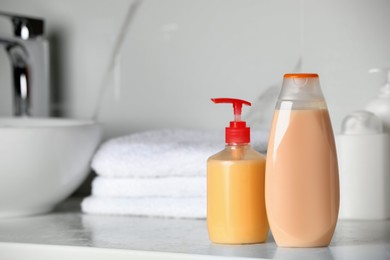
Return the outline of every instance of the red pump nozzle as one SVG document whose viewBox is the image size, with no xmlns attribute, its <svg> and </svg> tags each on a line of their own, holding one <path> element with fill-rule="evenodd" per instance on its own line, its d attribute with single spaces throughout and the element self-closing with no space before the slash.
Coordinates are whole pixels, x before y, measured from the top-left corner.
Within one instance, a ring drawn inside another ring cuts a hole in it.
<svg viewBox="0 0 390 260">
<path fill-rule="evenodd" d="M 234 121 L 231 121 L 229 127 L 226 127 L 226 134 L 225 138 L 227 143 L 238 143 L 236 144 L 245 143 L 250 143 L 250 128 L 246 126 L 246 122 L 241 120 L 242 105 L 246 105 L 251 106 L 250 102 L 244 100 L 231 98 L 211 98 L 212 101 L 217 104 L 220 103 L 228 103 L 233 104 L 234 114 Z"/>
</svg>

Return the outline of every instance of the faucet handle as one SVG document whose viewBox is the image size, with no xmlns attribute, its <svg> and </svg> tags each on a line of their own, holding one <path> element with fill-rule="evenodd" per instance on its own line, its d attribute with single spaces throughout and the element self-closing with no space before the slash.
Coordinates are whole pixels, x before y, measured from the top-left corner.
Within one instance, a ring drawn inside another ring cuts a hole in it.
<svg viewBox="0 0 390 260">
<path fill-rule="evenodd" d="M 15 36 L 25 40 L 33 38 L 40 36 L 42 36 L 44 32 L 44 19 L 22 16 L 18 15 L 4 12 L 0 12 L 0 16 L 7 17 L 12 22 L 14 34 Z"/>
</svg>

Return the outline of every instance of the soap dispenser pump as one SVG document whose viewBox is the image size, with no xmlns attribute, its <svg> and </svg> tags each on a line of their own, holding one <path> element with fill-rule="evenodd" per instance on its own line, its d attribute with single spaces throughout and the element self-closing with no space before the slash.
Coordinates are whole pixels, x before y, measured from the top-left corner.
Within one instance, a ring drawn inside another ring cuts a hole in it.
<svg viewBox="0 0 390 260">
<path fill-rule="evenodd" d="M 234 119 L 226 129 L 225 139 L 226 143 L 225 149 L 210 157 L 207 162 L 207 222 L 209 235 L 211 242 L 226 244 L 239 244 L 260 243 L 266 240 L 268 233 L 268 223 L 265 208 L 264 185 L 265 187 L 265 157 L 253 149 L 250 144 L 250 129 L 241 118 L 242 106 L 245 105 L 251 106 L 251 103 L 244 100 L 228 98 L 213 98 L 212 101 L 217 104 L 222 103 L 229 103 L 233 105 Z"/>
<path fill-rule="evenodd" d="M 390 133 L 390 68 L 382 68 L 380 69 L 377 68 L 369 70 L 369 73 L 385 73 L 387 74 L 387 78 L 385 84 L 381 87 L 377 96 L 377 97 L 372 100 L 367 104 L 365 109 L 373 113 L 378 117 L 380 118 L 383 124 L 384 132 L 389 133 Z"/>
</svg>

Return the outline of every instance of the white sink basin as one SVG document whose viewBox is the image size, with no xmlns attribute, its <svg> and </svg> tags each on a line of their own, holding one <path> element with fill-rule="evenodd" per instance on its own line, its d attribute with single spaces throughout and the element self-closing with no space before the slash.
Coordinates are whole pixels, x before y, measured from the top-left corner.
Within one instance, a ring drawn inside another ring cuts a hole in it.
<svg viewBox="0 0 390 260">
<path fill-rule="evenodd" d="M 44 213 L 52 210 L 55 205 L 65 199 L 82 183 L 89 171 L 90 160 L 101 139 L 101 131 L 100 126 L 92 121 L 48 118 L 44 119 L 28 118 L 0 118 L 0 217 L 6 217 L 21 216 Z"/>
</svg>

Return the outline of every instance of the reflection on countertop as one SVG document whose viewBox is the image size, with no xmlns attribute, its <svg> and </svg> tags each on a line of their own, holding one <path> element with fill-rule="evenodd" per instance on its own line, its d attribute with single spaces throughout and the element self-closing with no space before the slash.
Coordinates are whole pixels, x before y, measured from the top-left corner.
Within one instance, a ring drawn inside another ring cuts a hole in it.
<svg viewBox="0 0 390 260">
<path fill-rule="evenodd" d="M 60 245 L 97 248 L 106 248 L 179 253 L 202 255 L 217 255 L 221 256 L 277 259 L 390 259 L 390 221 L 339 221 L 331 245 L 327 248 L 298 249 L 290 248 L 277 248 L 271 235 L 266 243 L 251 245 L 221 245 L 213 244 L 208 240 L 206 222 L 203 220 L 152 218 L 94 215 L 87 215 L 80 212 L 80 199 L 70 199 L 58 207 L 54 212 L 44 215 L 20 218 L 0 219 L 0 243 L 5 242 L 52 245 Z"/>
</svg>

